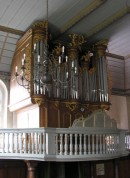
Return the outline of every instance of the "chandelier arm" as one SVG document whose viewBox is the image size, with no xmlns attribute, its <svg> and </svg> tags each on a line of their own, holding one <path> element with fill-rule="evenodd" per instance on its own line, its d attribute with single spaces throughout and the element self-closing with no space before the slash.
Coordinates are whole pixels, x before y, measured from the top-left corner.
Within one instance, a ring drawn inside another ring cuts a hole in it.
<svg viewBox="0 0 130 178">
<path fill-rule="evenodd" d="M 18 84 L 19 85 L 25 88 L 25 89 L 29 89 L 29 84 L 24 84 L 23 81 L 23 79 L 20 79 L 22 82 L 21 84 L 18 79 L 18 75 L 15 75 L 15 78 Z"/>
<path fill-rule="evenodd" d="M 65 84 L 70 82 L 70 78 L 68 81 L 67 79 L 64 81 L 60 80 L 60 71 L 59 71 L 57 76 L 55 77 L 57 78 L 54 78 L 53 71 L 52 69 L 51 74 L 52 72 L 52 78 L 54 82 L 58 82 L 62 84 Z M 60 69 L 60 65 L 58 65 L 59 70 Z M 56 68 L 57 70 L 57 65 Z"/>
<path fill-rule="evenodd" d="M 28 81 L 26 82 L 31 83 L 33 81 L 28 80 L 25 76 L 25 74 L 23 77 L 25 81 Z"/>
</svg>

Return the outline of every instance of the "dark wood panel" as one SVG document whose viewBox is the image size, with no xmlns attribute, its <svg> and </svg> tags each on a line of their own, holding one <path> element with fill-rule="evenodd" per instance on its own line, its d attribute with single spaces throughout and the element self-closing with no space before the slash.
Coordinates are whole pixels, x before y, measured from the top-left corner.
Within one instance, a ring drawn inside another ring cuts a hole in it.
<svg viewBox="0 0 130 178">
<path fill-rule="evenodd" d="M 6 172 L 5 171 L 1 166 L 0 169 L 0 178 L 5 178 L 6 176 Z"/>
<path fill-rule="evenodd" d="M 0 160 L 0 178 L 15 178 L 13 177 L 20 178 L 26 178 L 26 166 L 24 162 L 25 161 L 15 160 Z"/>
<path fill-rule="evenodd" d="M 79 169 L 80 167 L 80 173 L 78 174 L 80 174 L 82 178 L 91 178 L 92 177 L 91 174 L 91 162 L 89 161 L 87 162 L 79 162 L 79 167 L 80 165 Z"/>
<path fill-rule="evenodd" d="M 109 160 L 107 161 L 99 161 L 94 163 L 94 178 L 115 178 L 115 171 L 114 160 Z M 102 173 L 101 172 L 102 171 L 98 170 L 97 169 L 98 164 L 100 167 L 100 165 L 103 166 L 104 170 L 102 172 Z M 102 174 L 103 175 L 100 175 L 100 173 Z M 103 172 L 104 171 L 104 174 Z"/>
<path fill-rule="evenodd" d="M 47 121 L 48 115 L 47 108 L 46 108 L 42 106 L 39 108 L 40 114 L 39 123 L 39 127 L 48 127 L 48 122 Z"/>
<path fill-rule="evenodd" d="M 130 156 L 126 156 L 128 157 L 124 157 L 113 160 L 92 161 L 74 162 L 39 162 L 37 167 L 36 170 L 36 178 L 41 178 L 45 177 L 50 178 L 57 178 L 61 177 L 70 178 L 74 177 L 75 178 L 92 178 L 90 177 L 99 178 L 130 178 L 130 170 L 129 172 L 130 166 Z M 0 178 L 26 178 L 27 176 L 27 169 L 26 165 L 24 161 L 16 160 L 0 160 Z M 103 175 L 99 175 L 97 171 L 97 165 L 103 165 L 104 167 L 104 173 Z"/>
<path fill-rule="evenodd" d="M 54 107 L 54 105 L 50 103 L 49 105 L 48 112 L 48 127 L 56 127 L 54 128 L 60 127 L 60 120 L 58 119 L 60 119 L 58 115 L 58 108 Z"/>
<path fill-rule="evenodd" d="M 119 174 L 119 178 L 130 178 L 130 156 L 122 158 L 121 158 L 119 162 L 118 168 Z"/>
<path fill-rule="evenodd" d="M 79 170 L 78 166 L 79 166 L 77 161 L 76 163 L 74 162 L 75 163 L 69 162 L 71 163 L 65 163 L 65 177 L 70 178 L 79 178 Z"/>
</svg>

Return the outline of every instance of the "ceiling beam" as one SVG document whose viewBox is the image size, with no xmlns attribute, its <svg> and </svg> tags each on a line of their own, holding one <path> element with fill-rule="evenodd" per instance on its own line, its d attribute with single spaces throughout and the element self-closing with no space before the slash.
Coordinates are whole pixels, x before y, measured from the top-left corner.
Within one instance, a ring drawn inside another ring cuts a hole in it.
<svg viewBox="0 0 130 178">
<path fill-rule="evenodd" d="M 100 23 L 99 23 L 91 29 L 88 31 L 87 31 L 85 35 L 88 37 L 90 37 L 95 34 L 99 32 L 110 25 L 118 20 L 122 17 L 128 14 L 129 12 L 130 14 L 130 8 L 127 6 L 125 6 L 125 7 L 121 9 L 115 13 L 110 16 Z"/>
<path fill-rule="evenodd" d="M 20 30 L 15 29 L 3 26 L 0 25 L 0 31 L 1 31 L 13 34 L 17 35 L 21 35 L 20 36 L 24 34 L 24 32 Z"/>
<path fill-rule="evenodd" d="M 67 21 L 68 22 L 64 24 L 60 29 L 60 35 L 58 30 L 58 36 L 62 35 L 64 33 L 74 26 L 76 24 L 82 19 L 87 16 L 100 6 L 107 0 L 93 0 L 91 3 L 86 6 L 78 13 L 73 17 Z"/>
<path fill-rule="evenodd" d="M 108 57 L 109 57 L 117 59 L 124 60 L 125 58 L 126 57 L 115 54 L 107 52 L 106 55 Z"/>
</svg>

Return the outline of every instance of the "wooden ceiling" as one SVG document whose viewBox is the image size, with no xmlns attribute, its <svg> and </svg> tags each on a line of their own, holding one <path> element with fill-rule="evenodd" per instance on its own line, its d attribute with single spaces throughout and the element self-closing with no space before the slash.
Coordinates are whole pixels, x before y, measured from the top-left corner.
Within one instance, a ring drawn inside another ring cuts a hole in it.
<svg viewBox="0 0 130 178">
<path fill-rule="evenodd" d="M 49 24 L 52 36 L 56 39 L 64 40 L 67 34 L 74 33 L 79 33 L 85 35 L 89 43 L 102 39 L 109 39 L 108 48 L 109 53 L 114 55 L 121 56 L 122 59 L 130 58 L 130 0 L 67 0 L 49 0 L 48 13 L 49 11 Z M 10 65 L 12 60 L 16 45 L 17 41 L 32 24 L 38 20 L 42 20 L 46 19 L 47 8 L 46 7 L 46 0 L 1 0 L 0 11 L 0 71 L 10 72 Z"/>
</svg>

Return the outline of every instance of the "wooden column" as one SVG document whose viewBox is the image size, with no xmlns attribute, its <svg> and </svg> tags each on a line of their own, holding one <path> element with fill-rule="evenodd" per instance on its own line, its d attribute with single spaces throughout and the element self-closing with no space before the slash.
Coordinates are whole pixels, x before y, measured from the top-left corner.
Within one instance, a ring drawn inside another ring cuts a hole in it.
<svg viewBox="0 0 130 178">
<path fill-rule="evenodd" d="M 29 160 L 25 161 L 25 162 L 27 166 L 27 178 L 36 178 L 36 168 L 39 162 L 40 161 L 36 161 Z"/>
<path fill-rule="evenodd" d="M 119 159 L 115 159 L 114 161 L 115 169 L 115 178 L 119 178 Z"/>
</svg>

